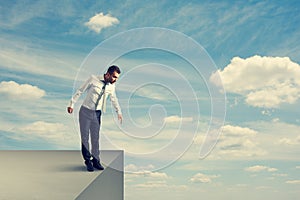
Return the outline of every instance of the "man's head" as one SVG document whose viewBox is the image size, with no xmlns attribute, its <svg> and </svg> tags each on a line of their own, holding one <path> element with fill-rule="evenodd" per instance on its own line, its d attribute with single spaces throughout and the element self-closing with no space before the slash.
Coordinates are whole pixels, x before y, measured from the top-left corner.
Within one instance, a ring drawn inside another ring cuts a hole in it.
<svg viewBox="0 0 300 200">
<path fill-rule="evenodd" d="M 110 83 L 112 84 L 116 82 L 119 77 L 119 75 L 121 72 L 118 66 L 114 65 L 113 65 L 109 67 L 107 71 L 104 75 L 104 79 L 105 81 Z"/>
</svg>

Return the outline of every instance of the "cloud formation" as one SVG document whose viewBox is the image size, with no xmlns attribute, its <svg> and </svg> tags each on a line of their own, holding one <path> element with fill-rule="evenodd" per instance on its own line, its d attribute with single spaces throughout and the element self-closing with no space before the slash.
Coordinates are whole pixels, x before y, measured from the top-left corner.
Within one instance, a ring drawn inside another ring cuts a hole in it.
<svg viewBox="0 0 300 200">
<path fill-rule="evenodd" d="M 56 137 L 60 138 L 61 137 L 61 133 L 69 129 L 63 124 L 59 123 L 53 123 L 41 121 L 37 121 L 20 128 L 21 131 L 26 133 L 29 134 L 34 134 L 48 138 L 56 138 Z"/>
<path fill-rule="evenodd" d="M 95 33 L 100 33 L 102 29 L 107 28 L 114 25 L 119 23 L 119 21 L 118 19 L 114 17 L 109 14 L 105 15 L 101 12 L 90 18 L 88 22 L 85 23 L 85 27 L 86 26 L 93 31 L 97 32 Z"/>
<path fill-rule="evenodd" d="M 300 180 L 290 180 L 285 182 L 288 184 L 300 184 Z"/>
<path fill-rule="evenodd" d="M 72 147 L 72 148 L 77 146 L 77 135 L 71 132 L 70 131 L 69 129 L 65 124 L 61 123 L 50 122 L 40 121 L 36 121 L 29 124 L 24 125 L 15 129 L 15 131 L 19 132 L 24 136 L 28 136 L 28 140 L 29 139 L 33 137 L 38 139 L 42 142 L 44 142 L 54 144 L 62 148 L 69 147 L 67 148 Z"/>
<path fill-rule="evenodd" d="M 176 186 L 178 185 L 170 185 L 166 182 L 172 178 L 166 173 L 162 172 L 153 172 L 149 170 L 154 169 L 154 165 L 142 166 L 137 166 L 133 164 L 128 164 L 130 165 L 125 166 L 125 170 L 132 172 L 126 174 L 126 181 L 129 182 L 134 185 L 134 188 L 150 190 L 155 188 L 156 189 L 178 189 L 182 190 L 187 188 L 186 186 L 182 185 Z M 139 181 L 136 182 L 140 182 L 137 184 L 132 183 L 136 181 L 137 180 L 141 180 L 144 182 L 142 183 Z"/>
<path fill-rule="evenodd" d="M 179 191 L 183 191 L 188 189 L 189 188 L 185 185 L 169 185 L 167 182 L 163 181 L 150 181 L 143 183 L 134 185 L 134 188 L 136 188 L 150 191 L 154 189 L 157 190 L 162 190 Z"/>
<path fill-rule="evenodd" d="M 228 136 L 255 136 L 257 133 L 258 132 L 254 130 L 246 127 L 242 127 L 229 125 L 226 125 L 222 127 L 222 131 Z"/>
<path fill-rule="evenodd" d="M 43 97 L 46 93 L 45 91 L 41 89 L 36 86 L 34 86 L 27 84 L 19 84 L 13 81 L 2 81 L 0 84 L 0 95 L 1 93 L 6 95 L 13 99 L 20 99 L 24 100 L 25 99 L 38 99 Z"/>
<path fill-rule="evenodd" d="M 217 85 L 223 84 L 226 92 L 233 93 L 245 96 L 246 103 L 254 107 L 277 108 L 284 103 L 293 104 L 300 98 L 300 65 L 292 61 L 287 57 L 274 57 L 260 56 L 256 55 L 245 59 L 238 57 L 234 57 L 229 65 L 226 66 L 223 70 L 219 70 L 210 76 L 210 81 Z M 223 83 L 218 82 L 218 75 L 220 75 Z"/>
<path fill-rule="evenodd" d="M 283 145 L 299 145 L 300 143 L 300 134 L 298 137 L 294 138 L 290 138 L 284 137 L 279 139 L 276 144 Z"/>
<path fill-rule="evenodd" d="M 210 183 L 213 181 L 211 180 L 220 176 L 216 175 L 206 175 L 201 173 L 197 173 L 197 174 L 193 176 L 190 180 L 191 182 L 196 183 Z"/>
<path fill-rule="evenodd" d="M 125 166 L 125 170 L 128 171 L 130 171 L 132 176 L 144 176 L 142 177 L 152 178 L 165 179 L 169 178 L 167 174 L 162 172 L 154 172 L 150 171 L 155 168 L 154 167 L 153 165 L 143 166 L 137 166 L 133 164 L 128 164 L 130 165 Z"/>
<path fill-rule="evenodd" d="M 250 167 L 246 168 L 245 167 L 245 171 L 252 172 L 259 172 L 263 171 L 274 172 L 278 170 L 278 169 L 265 166 L 257 165 L 253 166 Z"/>
<path fill-rule="evenodd" d="M 149 171 L 154 169 L 156 168 L 152 165 L 142 166 L 137 166 L 133 164 L 129 164 L 125 166 L 125 170 L 127 171 L 134 172 L 145 171 Z"/>
<path fill-rule="evenodd" d="M 218 150 L 217 149 L 218 156 L 221 156 L 222 158 L 243 157 L 251 157 L 260 155 L 264 155 L 266 154 L 265 150 L 264 150 L 259 147 L 259 142 L 258 144 L 256 135 L 257 136 L 258 132 L 252 129 L 246 127 L 234 126 L 230 125 L 226 125 L 221 128 L 222 132 L 221 136 L 216 146 Z"/>
<path fill-rule="evenodd" d="M 166 117 L 164 118 L 164 122 L 168 123 L 177 122 L 175 123 L 182 122 L 192 122 L 193 120 L 193 118 L 191 117 L 180 117 L 176 115 L 171 115 L 173 116 Z"/>
</svg>

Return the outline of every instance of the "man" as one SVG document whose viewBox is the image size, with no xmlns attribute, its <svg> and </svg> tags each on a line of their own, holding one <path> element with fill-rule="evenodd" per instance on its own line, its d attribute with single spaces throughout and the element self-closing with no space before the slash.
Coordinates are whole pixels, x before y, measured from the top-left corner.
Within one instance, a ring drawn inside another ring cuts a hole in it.
<svg viewBox="0 0 300 200">
<path fill-rule="evenodd" d="M 95 168 L 100 170 L 104 169 L 100 162 L 99 147 L 99 134 L 101 122 L 101 114 L 105 112 L 106 100 L 107 96 L 109 96 L 116 111 L 118 115 L 118 119 L 121 124 L 123 119 L 121 111 L 115 91 L 115 83 L 119 77 L 121 72 L 118 66 L 113 65 L 109 67 L 107 71 L 103 76 L 103 78 L 100 76 L 92 76 L 77 90 L 73 96 L 67 109 L 68 113 L 72 114 L 74 105 L 79 98 L 83 92 L 87 92 L 87 94 L 80 109 L 79 114 L 79 121 L 81 137 L 81 142 L 82 144 L 81 149 L 82 155 L 86 165 L 87 171 L 92 172 Z M 89 135 L 91 139 L 91 152 L 89 146 Z"/>
</svg>

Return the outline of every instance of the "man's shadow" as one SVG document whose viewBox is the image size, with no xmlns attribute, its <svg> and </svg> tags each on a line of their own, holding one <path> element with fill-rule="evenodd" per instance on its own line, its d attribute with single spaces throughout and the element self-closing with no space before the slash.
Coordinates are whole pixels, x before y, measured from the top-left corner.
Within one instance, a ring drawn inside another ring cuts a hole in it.
<svg viewBox="0 0 300 200">
<path fill-rule="evenodd" d="M 53 171 L 62 172 L 86 172 L 86 167 L 82 165 L 59 165 L 61 166 L 56 166 L 53 168 L 52 169 Z"/>
</svg>

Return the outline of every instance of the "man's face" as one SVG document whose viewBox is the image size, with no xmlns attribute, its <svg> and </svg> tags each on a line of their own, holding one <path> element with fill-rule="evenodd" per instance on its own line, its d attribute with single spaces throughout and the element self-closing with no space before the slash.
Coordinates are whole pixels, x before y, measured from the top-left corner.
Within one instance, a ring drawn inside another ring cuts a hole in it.
<svg viewBox="0 0 300 200">
<path fill-rule="evenodd" d="M 115 71 L 111 74 L 107 73 L 106 76 L 106 80 L 104 81 L 110 82 L 112 84 L 116 82 L 119 77 L 119 74 Z"/>
</svg>

